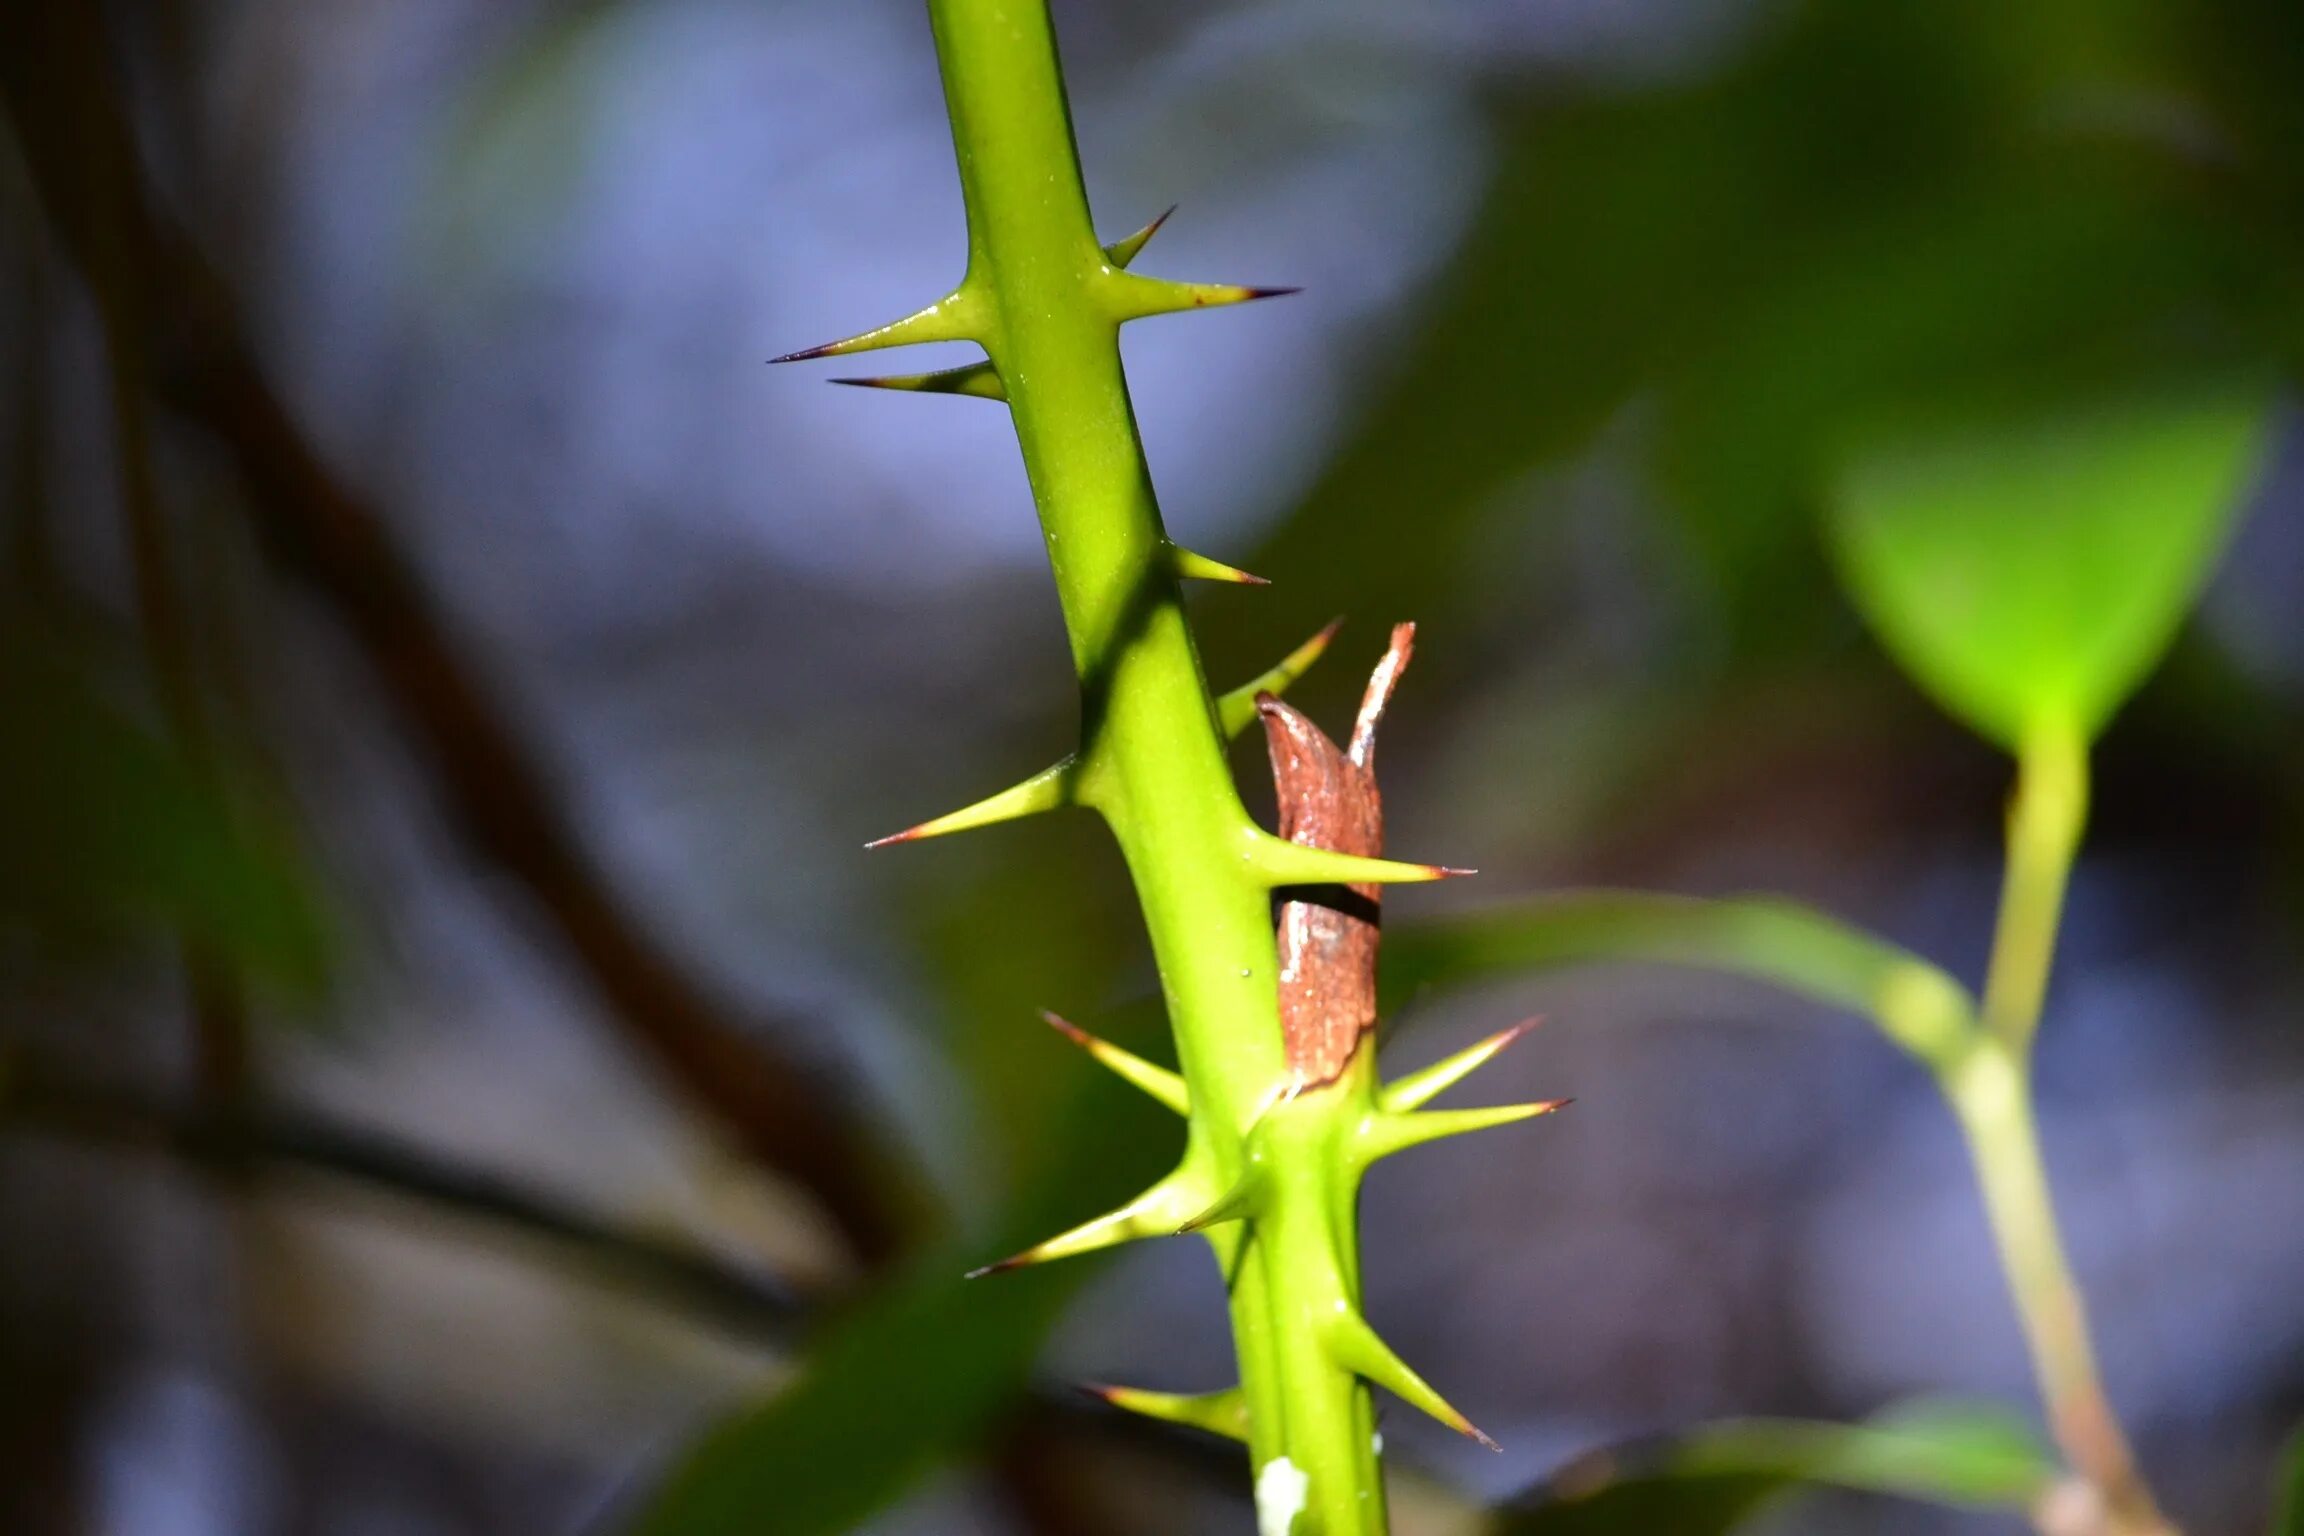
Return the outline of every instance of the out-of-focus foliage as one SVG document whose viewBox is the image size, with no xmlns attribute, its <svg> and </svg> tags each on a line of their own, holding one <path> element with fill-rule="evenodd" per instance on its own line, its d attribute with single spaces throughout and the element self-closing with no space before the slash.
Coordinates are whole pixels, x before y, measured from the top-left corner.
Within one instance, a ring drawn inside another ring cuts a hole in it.
<svg viewBox="0 0 2304 1536">
<path fill-rule="evenodd" d="M 986 1134 L 1003 1155 L 1009 1191 L 987 1233 L 944 1244 L 829 1323 L 806 1350 L 799 1382 L 712 1428 L 681 1460 L 641 1513 L 635 1529 L 649 1536 L 741 1536 L 773 1511 L 774 1530 L 800 1536 L 843 1531 L 905 1497 L 923 1475 L 976 1447 L 1033 1382 L 1032 1366 L 1061 1311 L 1107 1264 L 1098 1256 L 967 1280 L 966 1272 L 1107 1208 L 1154 1176 L 1172 1156 L 1176 1122 L 1031 1019 L 1030 1002 L 1108 993 L 1117 957 L 1093 904 L 1067 897 L 1064 877 L 1083 878 L 1057 839 L 1027 835 L 1039 857 L 1004 861 L 952 892 L 951 904 L 915 915 L 916 930 L 945 996 L 968 1026 L 948 1060 L 966 1075 L 949 1086 L 998 1111 Z M 1150 1009 L 1096 1023 L 1111 1037 L 1150 1049 L 1161 1022 Z M 985 914 L 1051 941 L 1054 954 L 984 941 Z"/>
<path fill-rule="evenodd" d="M 2282 1459 L 2270 1536 L 2304 1536 L 2304 1431 L 2300 1431 L 2290 1442 Z"/>
<path fill-rule="evenodd" d="M 1302 164 L 1330 191 L 1362 173 L 1324 134 L 1344 120 L 1393 136 L 1394 19 L 1456 16 L 1472 46 L 1435 84 L 1493 151 L 1461 158 L 1463 232 L 1425 235 L 1433 264 L 1288 389 L 1330 389 L 1340 422 L 1275 509 L 1261 417 L 1193 418 L 1174 398 L 1213 379 L 1220 326 L 1320 326 L 1322 296 L 1202 330 L 1189 375 L 1130 356 L 1148 429 L 1201 432 L 1202 466 L 1153 441 L 1169 509 L 1276 586 L 1201 600 L 1210 673 L 1241 676 L 1332 614 L 1425 620 L 1428 639 L 1385 769 L 1402 836 L 1491 871 L 1473 889 L 1403 895 L 1390 911 L 1388 996 L 1546 1009 L 1524 1086 L 1582 1100 L 1546 1134 L 1371 1194 L 1431 1201 L 1429 1250 L 1373 1254 L 1371 1293 L 1427 1330 L 1433 1371 L 1514 1453 L 1476 1468 L 1398 1425 L 1397 1455 L 1489 1495 L 1547 1474 L 1566 1450 L 1720 1412 L 1840 1415 L 1912 1390 L 2006 1391 L 2015 1349 L 1968 1190 L 1919 1077 L 1833 1039 L 1705 1029 L 1781 1006 L 1669 983 L 1517 985 L 1590 957 L 1753 975 L 1877 1019 L 1957 1016 L 1987 897 L 1999 766 L 1913 710 L 1833 579 L 1879 468 L 1973 464 L 2077 419 L 2123 460 L 2189 464 L 2191 520 L 2115 519 L 2143 479 L 2075 508 L 2132 558 L 2096 567 L 2042 517 L 1993 519 L 1991 574 L 2124 610 L 2125 639 L 2055 674 L 2107 713 L 2159 655 L 2221 539 L 2242 433 L 2103 431 L 2107 379 L 2267 375 L 2292 396 L 2304 350 L 2304 9 L 2289 0 L 1796 0 L 1789 5 L 1321 7 L 1197 0 L 1169 9 L 1059 5 L 1107 223 L 1182 198 L 1175 272 L 1232 270 L 1232 241 L 1294 220 Z M 975 1471 L 1057 1366 L 1191 1356 L 1185 1387 L 1220 1385 L 1213 1344 L 1157 1304 L 1175 1271 L 1086 1261 L 962 1284 L 958 1272 L 1096 1210 L 1172 1156 L 1174 1131 L 1031 1021 L 1052 1006 L 1158 1055 L 1152 1006 L 1119 1031 L 1097 1010 L 1156 992 L 1117 867 L 1089 827 L 1017 826 L 864 860 L 849 845 L 1005 781 L 1068 745 L 1060 641 L 1037 573 L 868 591 L 787 556 L 834 526 L 877 548 L 954 498 L 932 475 L 899 495 L 868 413 L 975 408 L 906 398 L 814 417 L 801 379 L 755 387 L 759 358 L 880 314 L 822 315 L 841 230 L 959 257 L 925 32 L 912 5 L 326 3 L 169 9 L 197 48 L 119 27 L 163 204 L 225 273 L 272 383 L 433 584 L 582 835 L 634 915 L 776 1043 L 856 1077 L 890 1145 L 928 1152 L 946 1196 L 926 1257 L 839 1278 L 792 1373 L 703 1344 L 674 1301 L 615 1310 L 453 1266 L 450 1239 L 330 1268 L 332 1234 L 272 1231 L 262 1251 L 157 1222 L 114 1164 L 71 1160 L 11 1122 L 0 1168 L 0 1524 L 42 1498 L 77 1530 L 178 1501 L 251 1532 L 268 1497 L 312 1530 L 591 1531 L 612 1481 L 655 1535 L 1007 1526 L 980 1496 L 897 1513 L 937 1467 Z M 2294 1177 L 2289 970 L 2297 841 L 2293 494 L 2279 525 L 2102 749 L 2104 829 L 2080 878 L 2072 953 L 2098 959 L 2046 1030 L 2044 1121 L 2115 1375 L 2180 1515 L 2263 1511 L 2264 1437 L 2297 1410 L 2280 1222 Z M 288 640 L 251 659 L 288 761 L 385 922 L 361 944 L 356 1045 L 315 1073 L 329 1099 L 566 1183 L 566 1199 L 773 1265 L 804 1218 L 755 1246 L 757 1172 L 692 1152 L 696 1103 L 633 1053 L 484 854 L 486 806 L 440 811 L 399 759 L 426 756 L 340 644 L 342 601 L 270 555 L 238 574 Z M 0 944 L 126 958 L 193 941 L 261 979 L 311 978 L 324 956 L 315 876 L 250 776 L 171 746 L 139 679 L 0 634 Z M 2035 1475 L 1975 1435 L 1736 1423 L 1627 1460 L 1601 1493 L 1523 1512 L 1533 1530 L 1720 1531 L 1802 1479 L 1994 1503 Z M 1666 67 L 1616 72 L 1499 43 L 1598 11 L 1666 31 L 1718 9 L 1717 31 Z M 169 499 L 236 491 L 181 354 L 159 348 Z M 1587 882 L 1786 889 L 1890 929 L 1945 970 L 1804 907 L 1516 896 Z M 50 473 L 75 581 L 107 567 L 78 460 Z M 1189 1478 L 1150 1454 L 1110 1478 L 1115 1504 L 1162 1518 Z M 1384 207 L 1329 235 L 1340 271 L 1409 221 Z M 38 386 L 86 378 L 9 331 L 6 362 Z M 157 986 L 145 1042 L 181 1051 L 180 990 Z M 193 1413 L 139 1416 L 153 1377 L 196 1382 Z M 242 1338 L 201 1299 L 257 1282 Z M 689 1451 L 633 1456 L 741 1396 Z M 2293 1460 L 2280 1536 L 2304 1535 L 2304 1460 Z M 310 1062 L 265 1060 L 286 1095 L 311 1094 Z M 1307 681 L 1318 712 L 1355 684 L 1350 666 Z M 2015 694 L 1967 710 L 2003 736 Z M 1179 170 L 1184 127 L 1222 144 Z M 1898 611 L 1949 619 L 1955 589 Z M 930 140 L 892 119 L 916 91 Z"/>
<path fill-rule="evenodd" d="M 2267 401 L 2261 387 L 2183 386 L 2058 406 L 2054 415 L 2030 420 L 2024 408 L 1935 433 L 1904 424 L 1856 450 L 1840 481 L 1832 523 L 1848 586 L 1897 658 L 1945 707 L 1977 731 L 2013 750 L 2032 732 L 2074 727 L 2092 737 L 2157 659 L 2183 619 L 2224 539 L 2266 440 Z"/>
<path fill-rule="evenodd" d="M 1914 412 L 1935 421 L 2062 398 L 2112 366 L 2184 352 L 2295 363 L 2304 227 L 2291 182 L 2304 132 L 2278 81 L 2304 26 L 2280 3 L 2045 7 L 2016 25 L 1995 5 L 1809 0 L 1717 73 L 1643 92 L 1548 93 L 1502 114 L 1503 149 L 1480 223 L 1397 363 L 1287 529 L 1250 566 L 1281 581 L 1340 566 L 1369 574 L 1354 600 L 1380 612 L 1433 612 L 1517 508 L 1514 479 L 1575 449 L 1629 408 L 1636 442 L 1695 553 L 1702 591 L 1736 657 L 1815 641 L 1825 610 L 1785 598 L 1817 573 L 1811 514 L 1853 431 Z"/>
<path fill-rule="evenodd" d="M 197 763 L 130 712 L 85 655 L 62 643 L 53 629 L 19 620 L 0 628 L 0 715 L 8 744 L 0 753 L 0 934 L 55 957 L 91 960 L 160 933 L 175 934 L 256 982 L 308 1000 L 324 978 L 329 946 L 313 876 L 281 816 L 209 767 Z"/>
<path fill-rule="evenodd" d="M 1093 1258 L 967 1280 L 962 1277 L 987 1252 L 1012 1252 L 1119 1200 L 1159 1170 L 1150 1162 L 1173 1123 L 1106 1074 L 1079 1072 L 1069 1102 L 1039 1125 L 1035 1141 L 1045 1149 L 992 1244 L 934 1251 L 908 1273 L 833 1321 L 806 1351 L 800 1381 L 708 1433 L 692 1448 L 634 1527 L 639 1536 L 743 1536 L 766 1527 L 790 1536 L 824 1536 L 849 1529 L 908 1494 L 923 1475 L 979 1443 L 987 1428 L 1032 1382 L 1032 1363 L 1063 1308 L 1103 1266 Z M 1018 1047 L 1056 1053 L 1055 1042 L 1028 1037 Z"/>
<path fill-rule="evenodd" d="M 1647 1536 L 1722 1536 L 1756 1513 L 1809 1485 L 1974 1506 L 2024 1510 L 2044 1493 L 2055 1474 L 2055 1463 L 2028 1425 L 2001 1409 L 1977 1404 L 1924 1403 L 1885 1413 L 1863 1425 L 1776 1420 L 1726 1421 L 1648 1445 L 1591 1454 L 1563 1470 L 1539 1495 L 1498 1516 L 1491 1536 L 1588 1536 L 1635 1531 Z"/>
<path fill-rule="evenodd" d="M 1472 917 L 1398 928 L 1387 939 L 1385 987 L 1398 998 L 1572 965 L 1643 963 L 1714 970 L 1762 980 L 1874 1020 L 1892 1039 L 1924 1058 L 1938 1058 L 1956 1041 L 1973 1009 L 1963 990 L 1934 965 L 1860 930 L 1788 900 L 1768 896 L 1707 900 L 1630 892 L 1562 893 Z"/>
</svg>

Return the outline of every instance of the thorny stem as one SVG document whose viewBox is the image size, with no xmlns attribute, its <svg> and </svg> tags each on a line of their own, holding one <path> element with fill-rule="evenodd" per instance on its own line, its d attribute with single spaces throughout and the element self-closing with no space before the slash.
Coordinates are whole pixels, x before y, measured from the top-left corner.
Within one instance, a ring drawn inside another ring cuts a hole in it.
<svg viewBox="0 0 2304 1536">
<path fill-rule="evenodd" d="M 2163 1536 L 2171 1530 L 2142 1478 L 2102 1382 L 2087 1326 L 2084 1301 L 2062 1248 L 2032 1106 L 2032 1050 L 2053 958 L 2065 887 L 2085 822 L 2087 794 L 2086 745 L 2078 730 L 2053 727 L 2034 731 L 2022 743 L 2008 826 L 2008 861 L 1981 1019 L 1967 1049 L 1938 1072 L 1971 1152 L 1989 1222 L 2023 1332 L 2052 1434 L 2068 1460 L 2103 1500 L 2102 1529 L 2124 1536 Z M 2061 1523 L 2044 1511 L 2042 1525 L 2055 1530 Z"/>
<path fill-rule="evenodd" d="M 1382 1345 L 1361 1317 L 1355 1211 L 1360 1173 L 1375 1156 L 1463 1126 L 1438 1115 L 1420 1122 L 1382 1101 L 1368 1049 L 1314 1081 L 1293 1073 L 1283 1047 L 1272 902 L 1277 889 L 1435 878 L 1448 871 L 1348 857 L 1333 844 L 1275 839 L 1247 817 L 1225 761 L 1226 712 L 1208 690 L 1181 600 L 1179 574 L 1252 580 L 1168 543 L 1136 429 L 1117 340 L 1126 319 L 1261 296 L 1268 290 L 1161 282 L 1125 270 L 1136 246 L 1099 247 L 1086 202 L 1046 0 L 928 0 L 968 218 L 969 266 L 959 288 L 911 318 L 801 357 L 924 340 L 971 340 L 985 347 L 990 366 L 864 382 L 1006 400 L 1046 540 L 1083 699 L 1080 748 L 1068 765 L 966 813 L 915 829 L 910 838 L 1069 802 L 1093 807 L 1113 831 L 1138 892 L 1171 1020 L 1188 1111 L 1185 1153 L 1176 1171 L 1129 1207 L 1010 1260 L 1025 1263 L 1162 1232 L 1205 1230 L 1227 1282 L 1241 1387 L 1218 1408 L 1170 1398 L 1164 1416 L 1245 1430 L 1256 1472 L 1260 1528 L 1284 1536 L 1383 1536 L 1387 1522 L 1367 1379 L 1378 1381 L 1468 1433 L 1475 1433 Z"/>
<path fill-rule="evenodd" d="M 1138 889 L 1192 1103 L 1186 1164 L 1203 1163 L 1211 1196 L 1231 1186 L 1246 1169 L 1245 1135 L 1282 1072 L 1269 892 L 1241 857 L 1248 820 L 1232 781 L 1142 453 L 1118 349 L 1117 275 L 1093 235 L 1045 0 L 930 0 L 969 222 L 970 266 L 961 294 L 982 307 L 985 343 L 1004 386 L 1040 516 L 1083 690 L 1083 794 L 1110 823 Z M 1308 1505 L 1326 1536 L 1383 1532 L 1384 1518 L 1364 1398 L 1358 1379 L 1306 1347 L 1303 1319 L 1285 1314 L 1279 1275 L 1289 1256 L 1229 1225 L 1209 1234 L 1230 1281 L 1235 1342 L 1258 1467 L 1282 1458 L 1310 1480 Z"/>
</svg>

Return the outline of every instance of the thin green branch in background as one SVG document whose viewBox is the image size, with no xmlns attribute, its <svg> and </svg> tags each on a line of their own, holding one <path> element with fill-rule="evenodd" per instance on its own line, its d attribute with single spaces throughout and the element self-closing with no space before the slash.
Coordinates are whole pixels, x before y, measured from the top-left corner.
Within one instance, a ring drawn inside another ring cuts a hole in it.
<svg viewBox="0 0 2304 1536">
<path fill-rule="evenodd" d="M 1473 915 L 1396 927 L 1387 940 L 1385 992 L 1396 1003 L 1429 988 L 1462 986 L 1485 979 L 1615 961 L 1715 970 L 1768 982 L 1871 1019 L 1899 1044 L 1931 1066 L 1946 1067 L 1957 1058 L 1972 1034 L 1977 1009 L 1971 994 L 1938 966 L 1869 933 L 1788 899 L 1760 895 L 1712 899 L 1615 890 L 1562 892 Z"/>
<path fill-rule="evenodd" d="M 2100 1375 L 2079 1285 L 2064 1251 L 2033 1112 L 2031 1078 L 2033 1047 L 2050 974 L 2066 885 L 2084 827 L 2088 791 L 2087 746 L 2076 729 L 2051 725 L 2032 728 L 2019 751 L 2017 784 L 2009 812 L 2005 880 L 1985 992 L 1983 1027 L 1966 1058 L 1938 1076 L 1963 1130 L 2052 1431 L 2061 1448 L 2105 1505 L 2110 1530 L 2132 1536 L 2150 1536 L 2170 1530 L 2142 1476 Z"/>
<path fill-rule="evenodd" d="M 1580 1455 L 1499 1511 L 1486 1528 L 1488 1536 L 1608 1536 L 1634 1530 L 1654 1536 L 1724 1536 L 1755 1515 L 1806 1488 L 1829 1487 L 1983 1509 L 2031 1510 L 2052 1492 L 2057 1468 L 2028 1427 L 1990 1405 L 1921 1400 L 1854 1424 L 1768 1418 L 1722 1420 L 1690 1431 Z"/>
<path fill-rule="evenodd" d="M 2037 1030 L 2052 968 L 2066 887 L 2085 824 L 2088 794 L 2088 745 L 2075 728 L 2054 724 L 2029 732 L 2018 754 L 2018 778 L 2008 812 L 2005 874 L 1983 1006 L 1984 1026 L 2014 1047 L 2027 1048 Z"/>
</svg>

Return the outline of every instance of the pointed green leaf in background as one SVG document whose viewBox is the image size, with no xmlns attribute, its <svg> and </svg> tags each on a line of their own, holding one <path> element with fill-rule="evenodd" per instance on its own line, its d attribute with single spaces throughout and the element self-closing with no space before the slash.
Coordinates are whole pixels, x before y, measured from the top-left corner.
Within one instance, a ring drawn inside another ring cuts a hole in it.
<svg viewBox="0 0 2304 1536">
<path fill-rule="evenodd" d="M 1828 524 L 1843 576 L 1857 603 L 1901 666 L 1962 722 L 2010 750 L 2045 730 L 2096 735 L 2169 644 L 2219 552 L 2265 445 L 2269 397 L 2262 387 L 2225 378 L 2156 385 L 1986 420 L 1929 426 L 1907 423 L 1870 437 L 1847 461 L 1834 487 Z"/>
<path fill-rule="evenodd" d="M 2027 1426 L 2004 1410 L 1982 1405 L 1922 1402 L 1859 1425 L 1776 1419 L 1729 1420 L 1643 1446 L 1599 1452 L 1573 1463 L 1544 1487 L 1495 1515 L 1488 1536 L 1554 1536 L 1639 1531 L 1645 1536 L 1721 1536 L 1781 1496 L 1805 1486 L 1823 1486 L 1976 1507 L 2027 1508 L 2048 1489 L 2056 1464 Z"/>
</svg>

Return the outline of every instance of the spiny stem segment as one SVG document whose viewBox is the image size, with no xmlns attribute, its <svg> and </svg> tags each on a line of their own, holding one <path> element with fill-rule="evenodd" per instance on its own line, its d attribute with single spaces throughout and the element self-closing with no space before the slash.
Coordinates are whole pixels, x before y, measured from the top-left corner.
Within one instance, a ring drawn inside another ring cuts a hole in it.
<svg viewBox="0 0 2304 1536">
<path fill-rule="evenodd" d="M 1564 1099 L 1474 1109 L 1432 1110 L 1425 1105 L 1499 1053 L 1530 1026 L 1523 1023 L 1389 1086 L 1376 1083 L 1367 1045 L 1376 1018 L 1377 886 L 1295 887 L 1280 900 L 1277 939 L 1279 1017 L 1284 1073 L 1246 1127 L 1241 1171 L 1225 1185 L 1195 1139 L 1178 1169 L 1120 1208 L 989 1268 L 980 1274 L 1082 1253 L 1137 1238 L 1238 1227 L 1218 1251 L 1283 1260 L 1271 1275 L 1297 1321 L 1313 1318 L 1296 1349 L 1299 1370 L 1380 1386 L 1486 1446 L 1495 1444 L 1386 1346 L 1361 1313 L 1352 1218 L 1359 1180 L 1374 1161 L 1426 1142 L 1529 1119 L 1564 1108 Z M 1266 694 L 1260 701 L 1289 845 L 1379 864 L 1383 808 L 1373 769 L 1376 728 L 1412 652 L 1413 626 L 1400 625 L 1371 679 L 1348 748 L 1340 748 L 1308 718 Z M 1227 1432 L 1238 1414 L 1254 1427 L 1245 1392 L 1191 1399 L 1129 1389 L 1102 1389 L 1106 1399 L 1167 1420 Z M 1192 1098 L 1187 1082 L 1050 1014 L 1045 1020 L 1125 1079 L 1189 1117 Z M 1355 1390 L 1348 1401 L 1356 1425 L 1367 1406 Z"/>
<path fill-rule="evenodd" d="M 868 850 L 960 832 L 1081 803 L 1079 757 L 1069 757 L 981 801 L 866 844 Z M 1265 673 L 1218 699 L 1216 712 L 1225 737 L 1238 736 L 1256 716 L 1256 700 L 1261 694 L 1282 692 L 1311 668 L 1325 650 L 1342 622 L 1335 620 Z"/>
<path fill-rule="evenodd" d="M 1008 397 L 993 363 L 985 361 L 924 373 L 876 377 L 837 378 L 829 382 L 845 385 L 927 393 L 944 393 L 1003 401 Z M 1126 268 L 1175 211 L 1173 205 L 1137 232 L 1103 247 L 1107 260 L 1116 268 Z M 831 354 L 823 348 L 812 352 L 796 353 L 772 361 L 781 362 Z"/>
<path fill-rule="evenodd" d="M 1153 229 L 1106 248 L 1092 234 L 1046 0 L 928 0 L 968 218 L 969 267 L 953 294 L 905 320 L 792 358 L 833 355 L 917 341 L 976 341 L 987 359 L 966 369 L 872 381 L 889 387 L 1005 399 L 1043 527 L 1085 708 L 1074 756 L 1008 791 L 885 841 L 910 840 L 1076 803 L 1101 813 L 1131 869 L 1158 966 L 1180 1067 L 1171 1074 L 1052 1020 L 1100 1061 L 1188 1117 L 1185 1146 L 1176 1170 L 1118 1209 L 991 1267 L 1007 1268 L 1184 1230 L 1203 1231 L 1227 1278 L 1241 1386 L 1212 1400 L 1108 1389 L 1119 1405 L 1248 1439 L 1266 1529 L 1298 1536 L 1381 1536 L 1387 1526 L 1368 1383 L 1381 1385 L 1466 1433 L 1485 1439 L 1379 1340 L 1360 1312 L 1355 1199 L 1364 1167 L 1387 1151 L 1542 1110 L 1422 1112 L 1416 1087 L 1386 1099 L 1373 1069 L 1372 1006 L 1284 1029 L 1279 976 L 1308 957 L 1276 943 L 1271 902 L 1319 907 L 1332 886 L 1373 912 L 1375 886 L 1467 872 L 1380 858 L 1380 835 L 1335 838 L 1283 790 L 1282 836 L 1260 830 L 1246 814 L 1225 764 L 1224 739 L 1261 715 L 1374 810 L 1373 728 L 1407 655 L 1403 628 L 1344 753 L 1274 697 L 1325 649 L 1332 627 L 1245 689 L 1218 699 L 1208 691 L 1180 598 L 1181 579 L 1253 580 L 1167 540 L 1142 453 L 1117 345 L 1118 326 L 1131 319 L 1273 296 L 1291 290 L 1153 280 L 1128 269 Z"/>
</svg>

